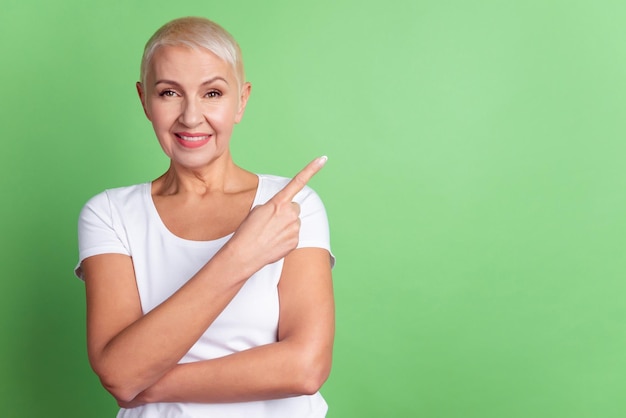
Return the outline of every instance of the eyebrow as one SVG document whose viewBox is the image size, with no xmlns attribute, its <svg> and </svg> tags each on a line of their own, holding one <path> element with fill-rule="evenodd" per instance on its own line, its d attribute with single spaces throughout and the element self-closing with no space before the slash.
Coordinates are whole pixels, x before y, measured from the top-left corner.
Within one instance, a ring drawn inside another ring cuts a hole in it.
<svg viewBox="0 0 626 418">
<path fill-rule="evenodd" d="M 224 83 L 228 85 L 228 81 L 224 78 L 220 76 L 216 76 L 212 78 L 205 81 L 200 84 L 203 86 L 214 83 L 216 81 L 220 80 L 224 82 Z M 154 87 L 160 84 L 169 84 L 179 86 L 181 85 L 177 82 L 172 80 L 162 79 L 163 80 L 158 80 L 154 83 Z"/>
</svg>

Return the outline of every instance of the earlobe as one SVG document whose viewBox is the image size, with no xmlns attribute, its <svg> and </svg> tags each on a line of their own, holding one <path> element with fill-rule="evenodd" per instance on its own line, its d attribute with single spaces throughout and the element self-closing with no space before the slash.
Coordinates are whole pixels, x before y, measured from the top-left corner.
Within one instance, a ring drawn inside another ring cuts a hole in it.
<svg viewBox="0 0 626 418">
<path fill-rule="evenodd" d="M 235 117 L 235 123 L 239 123 L 242 119 L 251 91 L 251 83 L 247 82 L 243 84 L 241 90 L 241 94 L 239 100 L 239 106 L 238 111 Z"/>
<path fill-rule="evenodd" d="M 152 120 L 151 119 L 148 113 L 146 103 L 145 96 L 145 92 L 141 83 L 142 82 L 137 82 L 136 85 L 137 92 L 142 105 L 142 107 L 146 116 L 148 120 Z"/>
</svg>

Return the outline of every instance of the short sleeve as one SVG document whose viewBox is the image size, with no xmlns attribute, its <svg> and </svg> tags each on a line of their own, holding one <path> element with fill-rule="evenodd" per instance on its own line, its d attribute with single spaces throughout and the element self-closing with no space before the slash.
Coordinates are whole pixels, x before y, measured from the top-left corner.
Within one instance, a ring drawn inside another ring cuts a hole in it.
<svg viewBox="0 0 626 418">
<path fill-rule="evenodd" d="M 102 254 L 111 253 L 130 255 L 127 239 L 118 214 L 111 203 L 110 198 L 107 192 L 103 192 L 90 199 L 81 210 L 78 223 L 78 237 L 79 259 L 78 263 L 75 269 L 76 276 L 83 279 L 81 266 L 80 265 L 83 260 L 91 256 Z"/>
<path fill-rule="evenodd" d="M 331 258 L 331 266 L 335 265 L 335 257 L 331 250 L 329 225 L 326 211 L 322 201 L 315 191 L 307 186 L 298 194 L 294 200 L 300 204 L 301 208 L 300 218 L 301 222 L 300 236 L 299 243 L 297 248 L 316 247 L 325 249 L 329 251 Z"/>
</svg>

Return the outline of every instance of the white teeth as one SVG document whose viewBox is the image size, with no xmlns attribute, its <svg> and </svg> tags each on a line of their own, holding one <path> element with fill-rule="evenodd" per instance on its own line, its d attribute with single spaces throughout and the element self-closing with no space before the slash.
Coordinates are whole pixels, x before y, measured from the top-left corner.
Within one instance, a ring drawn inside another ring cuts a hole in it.
<svg viewBox="0 0 626 418">
<path fill-rule="evenodd" d="M 181 135 L 179 135 L 179 137 L 186 141 L 193 141 L 193 142 L 197 141 L 201 141 L 206 139 L 210 136 L 207 135 L 194 137 L 189 137 Z"/>
</svg>

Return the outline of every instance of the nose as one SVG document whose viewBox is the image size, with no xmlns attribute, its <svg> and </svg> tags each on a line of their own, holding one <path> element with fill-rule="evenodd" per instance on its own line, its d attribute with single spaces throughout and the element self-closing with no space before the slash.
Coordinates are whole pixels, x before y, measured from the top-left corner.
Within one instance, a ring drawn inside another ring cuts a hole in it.
<svg viewBox="0 0 626 418">
<path fill-rule="evenodd" d="M 179 122 L 188 127 L 192 128 L 199 125 L 203 119 L 202 109 L 198 102 L 192 98 L 186 98 L 182 103 L 181 113 L 179 117 Z"/>
</svg>

